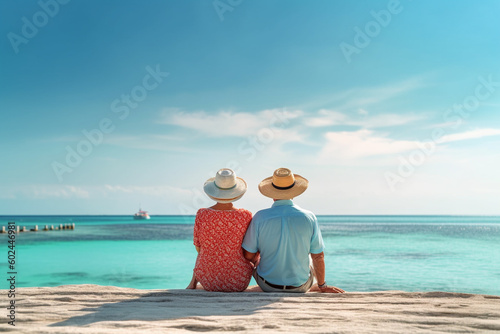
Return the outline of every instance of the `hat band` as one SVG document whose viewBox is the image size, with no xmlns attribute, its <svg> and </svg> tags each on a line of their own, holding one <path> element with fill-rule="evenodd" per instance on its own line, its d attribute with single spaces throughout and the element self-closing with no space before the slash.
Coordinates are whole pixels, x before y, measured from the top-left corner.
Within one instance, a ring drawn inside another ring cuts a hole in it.
<svg viewBox="0 0 500 334">
<path fill-rule="evenodd" d="M 214 181 L 214 185 L 219 189 L 224 190 L 229 190 L 235 188 L 237 184 L 236 183 L 231 187 L 227 188 L 219 187 Z"/>
<path fill-rule="evenodd" d="M 285 190 L 290 189 L 294 186 L 296 182 L 294 181 L 290 186 L 284 187 L 277 186 L 273 183 L 271 183 L 273 187 L 279 190 Z"/>
</svg>

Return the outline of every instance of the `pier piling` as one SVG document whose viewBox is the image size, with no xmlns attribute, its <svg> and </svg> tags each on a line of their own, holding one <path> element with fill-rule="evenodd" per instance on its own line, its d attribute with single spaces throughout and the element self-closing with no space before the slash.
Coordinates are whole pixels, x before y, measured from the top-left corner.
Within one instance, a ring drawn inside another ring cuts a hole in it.
<svg viewBox="0 0 500 334">
<path fill-rule="evenodd" d="M 75 223 L 68 223 L 64 224 L 60 224 L 59 227 L 54 227 L 54 225 L 50 225 L 49 229 L 49 225 L 45 225 L 43 229 L 43 231 L 56 230 L 74 230 L 75 228 Z M 18 233 L 31 231 L 34 232 L 38 232 L 39 230 L 38 224 L 33 227 L 35 228 L 27 229 L 26 226 L 19 227 L 21 226 L 16 226 L 16 228 L 15 233 L 20 234 Z M 6 227 L 4 226 L 3 225 L 0 231 L 0 234 L 7 233 L 6 231 Z"/>
</svg>

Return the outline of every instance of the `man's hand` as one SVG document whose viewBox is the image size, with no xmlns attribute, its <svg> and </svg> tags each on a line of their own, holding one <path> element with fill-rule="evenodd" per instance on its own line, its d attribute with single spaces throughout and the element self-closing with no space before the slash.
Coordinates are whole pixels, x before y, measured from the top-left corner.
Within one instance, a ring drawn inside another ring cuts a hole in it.
<svg viewBox="0 0 500 334">
<path fill-rule="evenodd" d="M 344 293 L 346 292 L 342 289 L 332 286 L 328 286 L 322 287 L 322 288 L 318 286 L 318 287 L 322 294 L 323 293 Z"/>
</svg>

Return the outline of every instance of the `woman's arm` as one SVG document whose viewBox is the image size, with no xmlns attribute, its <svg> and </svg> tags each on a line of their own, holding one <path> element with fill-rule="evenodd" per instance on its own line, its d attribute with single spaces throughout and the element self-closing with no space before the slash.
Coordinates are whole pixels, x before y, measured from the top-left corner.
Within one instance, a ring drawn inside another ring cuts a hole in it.
<svg viewBox="0 0 500 334">
<path fill-rule="evenodd" d="M 198 254 L 197 255 L 197 261 L 199 256 L 199 255 L 201 248 L 201 247 L 198 234 L 199 224 L 199 212 L 198 210 L 195 220 L 195 222 L 193 234 L 193 243 Z M 186 289 L 196 289 L 198 282 L 196 276 L 193 271 L 192 279 Z"/>
<path fill-rule="evenodd" d="M 193 271 L 193 273 L 192 280 L 186 288 L 187 289 L 196 289 L 198 282 L 198 281 L 194 273 Z M 197 246 L 195 246 L 196 250 L 198 253 L 199 254 L 201 247 Z"/>
<path fill-rule="evenodd" d="M 188 286 L 187 285 L 186 289 L 196 289 L 198 282 L 194 273 L 193 274 L 192 279 Z"/>
</svg>

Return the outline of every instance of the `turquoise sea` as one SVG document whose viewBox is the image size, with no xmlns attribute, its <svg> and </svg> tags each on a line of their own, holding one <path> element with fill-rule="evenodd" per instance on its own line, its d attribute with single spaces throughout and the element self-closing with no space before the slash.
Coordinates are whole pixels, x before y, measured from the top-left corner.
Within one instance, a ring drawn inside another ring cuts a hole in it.
<svg viewBox="0 0 500 334">
<path fill-rule="evenodd" d="M 412 291 L 446 291 L 500 295 L 500 216 L 318 216 L 326 247 L 327 282 L 349 291 L 399 290 Z M 148 289 L 185 288 L 190 280 L 196 256 L 196 252 L 192 243 L 194 216 L 154 216 L 148 221 L 135 221 L 129 216 L 0 216 L 0 225 L 7 226 L 8 221 L 15 221 L 18 226 L 25 226 L 29 229 L 38 226 L 75 223 L 75 230 L 28 232 L 16 235 L 16 266 L 18 287 L 51 286 L 86 283 Z M 0 258 L 0 267 L 7 276 L 7 235 L 3 233 L 0 237 L 4 251 Z M 2 289 L 7 288 L 7 281 L 2 279 Z"/>
</svg>

